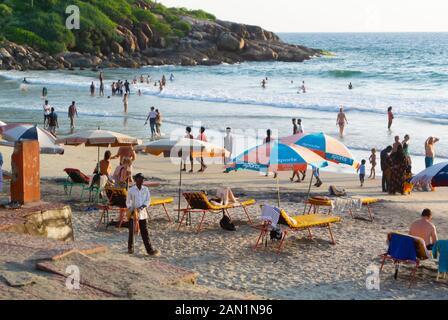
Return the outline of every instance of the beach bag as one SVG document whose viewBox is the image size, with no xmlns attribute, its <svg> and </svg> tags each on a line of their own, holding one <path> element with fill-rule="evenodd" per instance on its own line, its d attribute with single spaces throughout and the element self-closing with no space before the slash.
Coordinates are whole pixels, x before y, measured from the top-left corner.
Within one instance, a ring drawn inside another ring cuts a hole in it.
<svg viewBox="0 0 448 320">
<path fill-rule="evenodd" d="M 337 186 L 331 186 L 330 185 L 329 190 L 330 195 L 339 197 L 346 196 L 346 192 L 345 189 L 336 187 Z"/>
<path fill-rule="evenodd" d="M 236 231 L 235 225 L 232 223 L 230 219 L 227 215 L 223 215 L 223 217 L 220 221 L 220 225 L 222 229 L 229 231 Z"/>
<path fill-rule="evenodd" d="M 270 231 L 270 237 L 271 241 L 277 241 L 282 239 L 282 235 L 283 236 L 281 231 L 280 228 L 275 228 Z"/>
</svg>

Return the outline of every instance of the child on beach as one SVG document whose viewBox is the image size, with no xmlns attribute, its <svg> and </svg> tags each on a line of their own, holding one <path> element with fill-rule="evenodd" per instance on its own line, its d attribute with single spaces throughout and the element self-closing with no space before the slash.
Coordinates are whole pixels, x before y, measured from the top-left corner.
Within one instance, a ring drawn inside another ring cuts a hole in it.
<svg viewBox="0 0 448 320">
<path fill-rule="evenodd" d="M 366 160 L 363 159 L 361 162 L 361 164 L 358 169 L 359 177 L 361 185 L 362 188 L 364 184 L 365 174 L 366 166 L 365 168 Z"/>
<path fill-rule="evenodd" d="M 371 154 L 369 158 L 369 161 L 371 165 L 371 170 L 369 178 L 374 179 L 375 179 L 376 174 L 375 170 L 376 164 L 376 150 L 374 147 L 371 151 Z"/>
</svg>

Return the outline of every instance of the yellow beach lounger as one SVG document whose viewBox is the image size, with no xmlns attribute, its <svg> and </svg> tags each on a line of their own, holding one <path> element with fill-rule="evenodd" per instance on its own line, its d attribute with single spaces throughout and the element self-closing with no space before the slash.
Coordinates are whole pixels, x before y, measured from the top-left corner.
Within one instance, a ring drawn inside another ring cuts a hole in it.
<svg viewBox="0 0 448 320">
<path fill-rule="evenodd" d="M 309 214 L 293 216 L 289 216 L 284 210 L 280 210 L 280 215 L 279 224 L 287 224 L 290 230 L 293 231 L 308 230 L 310 240 L 313 236 L 311 230 L 313 228 L 324 227 L 328 228 L 330 236 L 331 244 L 336 244 L 331 228 L 332 223 L 340 222 L 342 218 L 323 214 Z M 261 244 L 265 238 L 270 230 L 270 222 L 264 222 L 265 223 L 260 227 L 261 231 L 256 244 L 254 250 L 259 246 L 261 240 Z M 283 235 L 278 248 L 278 253 L 280 252 L 285 239 L 287 234 L 287 230 L 283 231 Z"/>
<path fill-rule="evenodd" d="M 160 197 L 152 197 L 151 200 L 150 207 L 161 206 L 162 206 L 167 217 L 169 222 L 171 222 L 171 220 L 170 216 L 166 207 L 166 203 L 167 204 L 173 203 L 174 199 L 173 197 L 162 198 Z"/>
<path fill-rule="evenodd" d="M 184 220 L 185 220 L 187 224 L 186 216 L 187 218 L 191 212 L 202 212 L 203 214 L 199 225 L 197 231 L 198 232 L 200 231 L 206 214 L 208 212 L 214 212 L 212 213 L 221 212 L 226 213 L 230 216 L 228 212 L 229 209 L 239 208 L 243 208 L 246 215 L 250 224 L 253 224 L 247 210 L 247 206 L 253 205 L 257 202 L 253 199 L 248 200 L 234 204 L 224 205 L 218 205 L 212 204 L 209 200 L 207 196 L 204 192 L 189 192 L 183 194 L 188 204 L 187 209 L 181 209 L 182 213 L 183 212 L 181 220 L 180 219 L 178 230 L 180 229 Z"/>
</svg>

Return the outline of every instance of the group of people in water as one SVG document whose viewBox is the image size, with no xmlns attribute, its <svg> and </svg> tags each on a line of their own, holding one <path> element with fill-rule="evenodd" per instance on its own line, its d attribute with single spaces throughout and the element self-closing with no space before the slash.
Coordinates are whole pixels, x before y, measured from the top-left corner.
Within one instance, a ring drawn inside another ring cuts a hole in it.
<svg viewBox="0 0 448 320">
<path fill-rule="evenodd" d="M 149 74 L 145 76 L 143 74 L 138 77 L 134 77 L 131 84 L 126 78 L 125 82 L 120 79 L 111 83 L 111 95 L 106 97 L 111 99 L 111 96 L 116 96 L 120 96 L 124 98 L 122 99 L 123 105 L 124 113 L 128 113 L 129 100 L 131 93 L 131 85 L 146 84 L 148 85 L 152 82 L 151 77 Z M 104 72 L 100 70 L 99 77 L 99 96 L 101 97 L 105 96 Z M 164 74 L 160 80 L 154 82 L 154 87 L 159 87 L 159 91 L 162 92 L 168 82 Z M 93 80 L 90 85 L 90 94 L 92 97 L 96 95 L 96 86 Z M 137 91 L 138 96 L 143 95 L 142 91 L 139 87 Z M 171 72 L 169 79 L 170 81 L 174 81 L 174 76 Z"/>
</svg>

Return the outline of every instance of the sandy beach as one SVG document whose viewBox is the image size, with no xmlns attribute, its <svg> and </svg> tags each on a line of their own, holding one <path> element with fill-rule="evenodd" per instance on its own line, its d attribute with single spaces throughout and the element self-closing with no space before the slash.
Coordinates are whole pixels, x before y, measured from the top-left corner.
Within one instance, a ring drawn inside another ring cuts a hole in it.
<svg viewBox="0 0 448 320">
<path fill-rule="evenodd" d="M 137 241 L 137 254 L 133 258 L 126 253 L 127 229 L 95 230 L 100 215 L 99 211 L 84 211 L 90 204 L 79 201 L 79 190 L 74 190 L 71 198 L 67 197 L 58 182 L 65 179 L 64 167 L 75 167 L 86 173 L 91 173 L 97 157 L 97 148 L 66 147 L 64 156 L 41 155 L 42 198 L 49 202 L 56 201 L 69 204 L 72 208 L 75 240 L 90 241 L 104 245 L 109 249 L 108 254 L 120 260 L 147 259 L 156 259 L 199 273 L 197 285 L 212 288 L 208 296 L 213 297 L 213 290 L 229 290 L 270 299 L 448 299 L 448 282 L 436 282 L 436 263 L 426 260 L 417 275 L 417 282 L 409 289 L 409 268 L 402 267 L 397 282 L 393 278 L 393 266 L 389 262 L 380 277 L 380 291 L 366 289 L 366 269 L 371 264 L 379 266 L 379 255 L 386 251 L 386 236 L 388 232 L 397 231 L 407 232 L 410 224 L 419 217 L 422 210 L 428 207 L 433 211 L 435 224 L 441 239 L 447 238 L 448 226 L 447 190 L 439 188 L 434 192 L 415 192 L 407 196 L 390 196 L 380 192 L 380 179 L 367 180 L 365 187 L 360 188 L 357 175 L 321 171 L 324 184 L 319 188 L 312 188 L 312 194 L 328 195 L 328 186 L 333 185 L 345 188 L 348 194 L 381 198 L 381 202 L 372 206 L 375 218 L 373 222 L 368 221 L 365 209 L 355 215 L 360 217 L 353 220 L 347 213 L 341 213 L 342 221 L 334 226 L 333 231 L 337 244 L 329 245 L 327 230 L 314 230 L 315 239 L 307 240 L 306 231 L 288 235 L 284 248 L 280 254 L 276 254 L 274 244 L 268 243 L 268 247 L 252 251 L 259 232 L 250 226 L 242 210 L 234 210 L 230 213 L 237 227 L 237 232 L 228 232 L 219 227 L 220 214 L 208 216 L 205 229 L 197 235 L 194 228 L 199 221 L 199 215 L 193 215 L 193 227 L 185 227 L 177 232 L 177 224 L 169 223 L 161 209 L 151 209 L 149 227 L 152 241 L 162 252 L 161 258 L 146 258 L 141 240 Z M 271 177 L 264 177 L 255 172 L 240 172 L 223 174 L 221 165 L 212 165 L 203 173 L 185 174 L 183 178 L 183 191 L 206 191 L 212 195 L 219 186 L 229 186 L 239 198 L 256 198 L 257 205 L 249 208 L 251 218 L 259 224 L 260 204 L 276 204 L 276 181 Z M 159 181 L 161 186 L 151 188 L 152 196 L 177 196 L 178 176 L 178 166 L 171 163 L 169 159 L 139 154 L 134 165 L 134 173 L 141 172 L 150 179 Z M 289 173 L 280 173 L 281 207 L 291 214 L 303 212 L 303 203 L 308 183 L 290 183 Z M 12 148 L 0 147 L 5 160 L 4 169 L 9 170 Z M 170 216 L 175 219 L 177 202 L 175 197 L 175 204 L 169 206 Z"/>
</svg>

